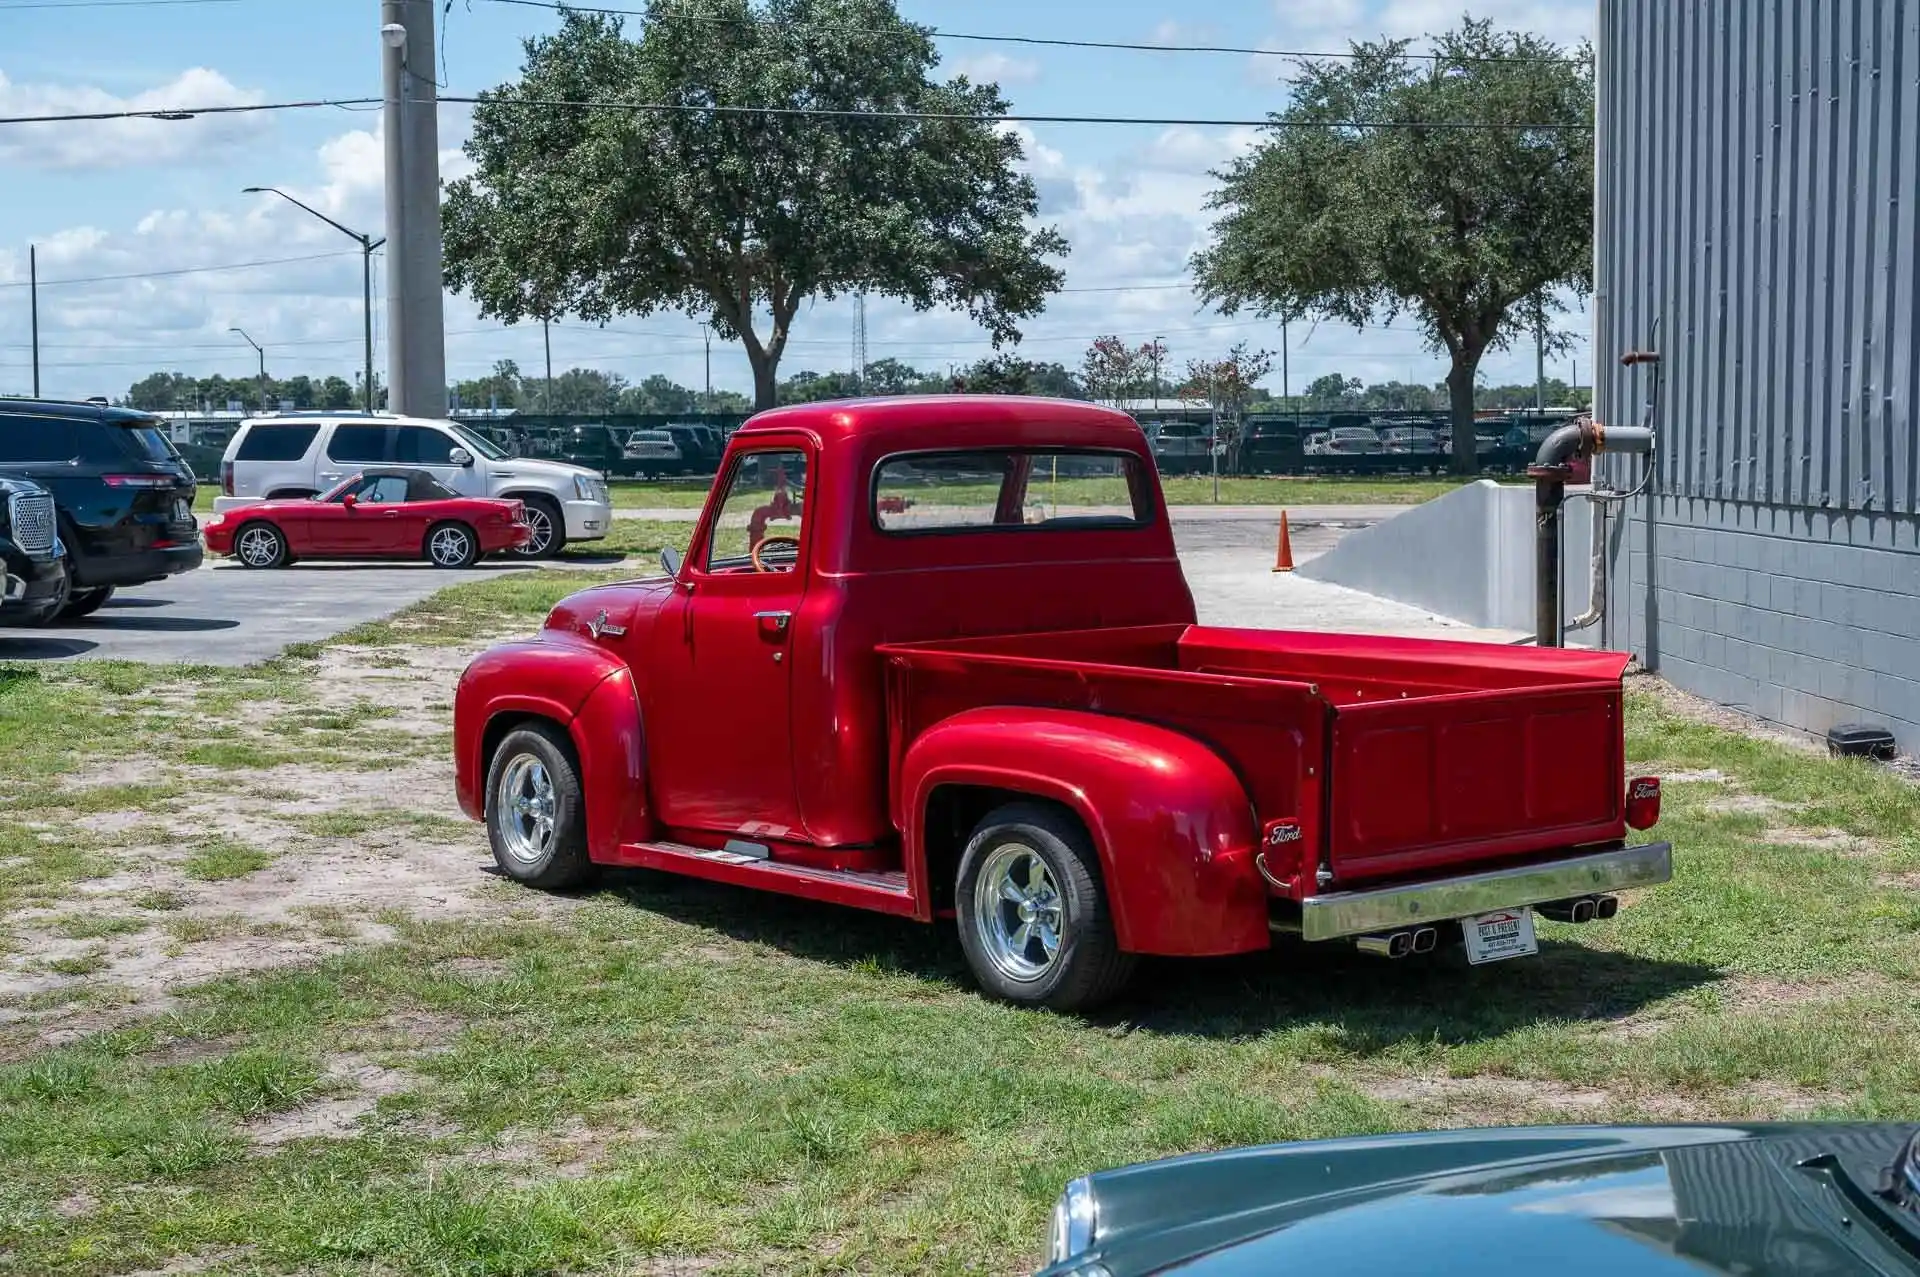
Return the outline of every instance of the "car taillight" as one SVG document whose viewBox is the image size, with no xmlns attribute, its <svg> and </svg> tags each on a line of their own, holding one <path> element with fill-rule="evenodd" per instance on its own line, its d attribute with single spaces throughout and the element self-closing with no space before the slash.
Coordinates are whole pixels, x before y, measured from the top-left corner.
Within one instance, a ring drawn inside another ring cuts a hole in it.
<svg viewBox="0 0 1920 1277">
<path fill-rule="evenodd" d="M 117 488 L 156 489 L 171 489 L 179 485 L 180 480 L 169 476 L 139 475 L 106 475 L 101 479 L 107 486 Z"/>
<path fill-rule="evenodd" d="M 234 496 L 234 467 L 232 462 L 223 460 L 221 467 L 221 482 L 222 494 L 229 497 Z"/>
<path fill-rule="evenodd" d="M 1626 821 L 1629 826 L 1638 830 L 1648 829 L 1654 826 L 1660 818 L 1661 798 L 1661 781 L 1653 776 L 1630 779 L 1627 786 Z"/>
</svg>

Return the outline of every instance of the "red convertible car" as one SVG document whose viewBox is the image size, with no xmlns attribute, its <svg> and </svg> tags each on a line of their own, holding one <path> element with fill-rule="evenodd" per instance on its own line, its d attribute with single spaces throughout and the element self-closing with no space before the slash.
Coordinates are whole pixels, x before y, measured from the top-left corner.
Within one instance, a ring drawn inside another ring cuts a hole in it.
<svg viewBox="0 0 1920 1277">
<path fill-rule="evenodd" d="M 442 568 L 468 568 L 482 556 L 523 546 L 530 536 L 522 501 L 461 496 L 422 470 L 383 468 L 365 470 L 317 498 L 265 501 L 216 515 L 203 526 L 208 550 L 234 558 L 246 568 L 283 568 L 303 556 L 333 558 L 356 557 L 424 559 Z"/>
</svg>

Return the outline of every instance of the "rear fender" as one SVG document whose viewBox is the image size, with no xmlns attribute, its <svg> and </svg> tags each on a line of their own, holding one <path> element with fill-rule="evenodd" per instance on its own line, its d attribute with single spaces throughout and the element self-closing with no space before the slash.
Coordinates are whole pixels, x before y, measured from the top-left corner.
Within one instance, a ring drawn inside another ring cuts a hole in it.
<svg viewBox="0 0 1920 1277">
<path fill-rule="evenodd" d="M 455 697 L 454 724 L 457 799 L 463 812 L 473 819 L 484 819 L 486 776 L 492 747 L 518 722 L 541 719 L 565 730 L 573 743 L 585 796 L 590 857 L 598 859 L 622 842 L 644 840 L 653 833 L 644 776 L 644 739 L 631 671 L 621 660 L 597 646 L 564 633 L 548 632 L 539 639 L 500 645 L 477 657 L 462 675 Z"/>
<path fill-rule="evenodd" d="M 1072 809 L 1088 830 L 1097 849 L 1120 948 L 1129 952 L 1185 956 L 1233 954 L 1269 947 L 1267 893 L 1253 862 L 1257 841 L 1254 812 L 1246 789 L 1222 757 L 1194 738 L 1153 724 L 1077 711 L 998 707 L 961 712 L 924 731 L 905 752 L 896 791 L 906 868 L 917 900 L 932 900 L 925 844 L 928 803 L 942 785 L 980 786 L 1050 800 Z"/>
</svg>

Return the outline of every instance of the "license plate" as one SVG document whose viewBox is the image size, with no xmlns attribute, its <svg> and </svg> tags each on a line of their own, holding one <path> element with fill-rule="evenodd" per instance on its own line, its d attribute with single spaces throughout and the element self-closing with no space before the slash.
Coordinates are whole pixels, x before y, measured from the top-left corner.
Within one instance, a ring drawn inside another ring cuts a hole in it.
<svg viewBox="0 0 1920 1277">
<path fill-rule="evenodd" d="M 1522 908 L 1496 911 L 1462 920 L 1468 962 L 1478 965 L 1537 953 L 1537 940 L 1531 908 Z"/>
<path fill-rule="evenodd" d="M 192 516 L 191 505 L 186 499 L 175 499 L 173 506 L 173 520 L 178 523 L 190 522 Z"/>
</svg>

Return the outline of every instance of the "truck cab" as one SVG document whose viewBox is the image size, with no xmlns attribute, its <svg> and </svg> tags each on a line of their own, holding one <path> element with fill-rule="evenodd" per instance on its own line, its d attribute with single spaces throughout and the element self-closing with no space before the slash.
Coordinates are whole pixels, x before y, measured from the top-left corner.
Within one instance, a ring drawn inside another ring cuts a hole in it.
<svg viewBox="0 0 1920 1277">
<path fill-rule="evenodd" d="M 1395 957 L 1459 940 L 1484 958 L 1531 950 L 1533 910 L 1585 920 L 1615 907 L 1617 889 L 1662 881 L 1671 870 L 1665 845 L 1626 846 L 1629 823 L 1651 824 L 1658 781 L 1624 784 L 1619 655 L 1198 626 L 1146 437 L 1129 417 L 1084 403 L 955 395 L 815 404 L 762 413 L 733 435 L 685 556 L 668 576 L 588 589 L 557 605 L 536 637 L 486 651 L 463 674 L 455 701 L 456 772 L 462 810 L 486 823 L 502 871 L 536 887 L 570 887 L 602 865 L 640 866 L 956 925 L 971 966 L 988 991 L 1014 1001 L 1078 1009 L 1115 994 L 1139 954 L 1210 955 L 1265 949 L 1277 934 L 1354 943 Z"/>
</svg>

